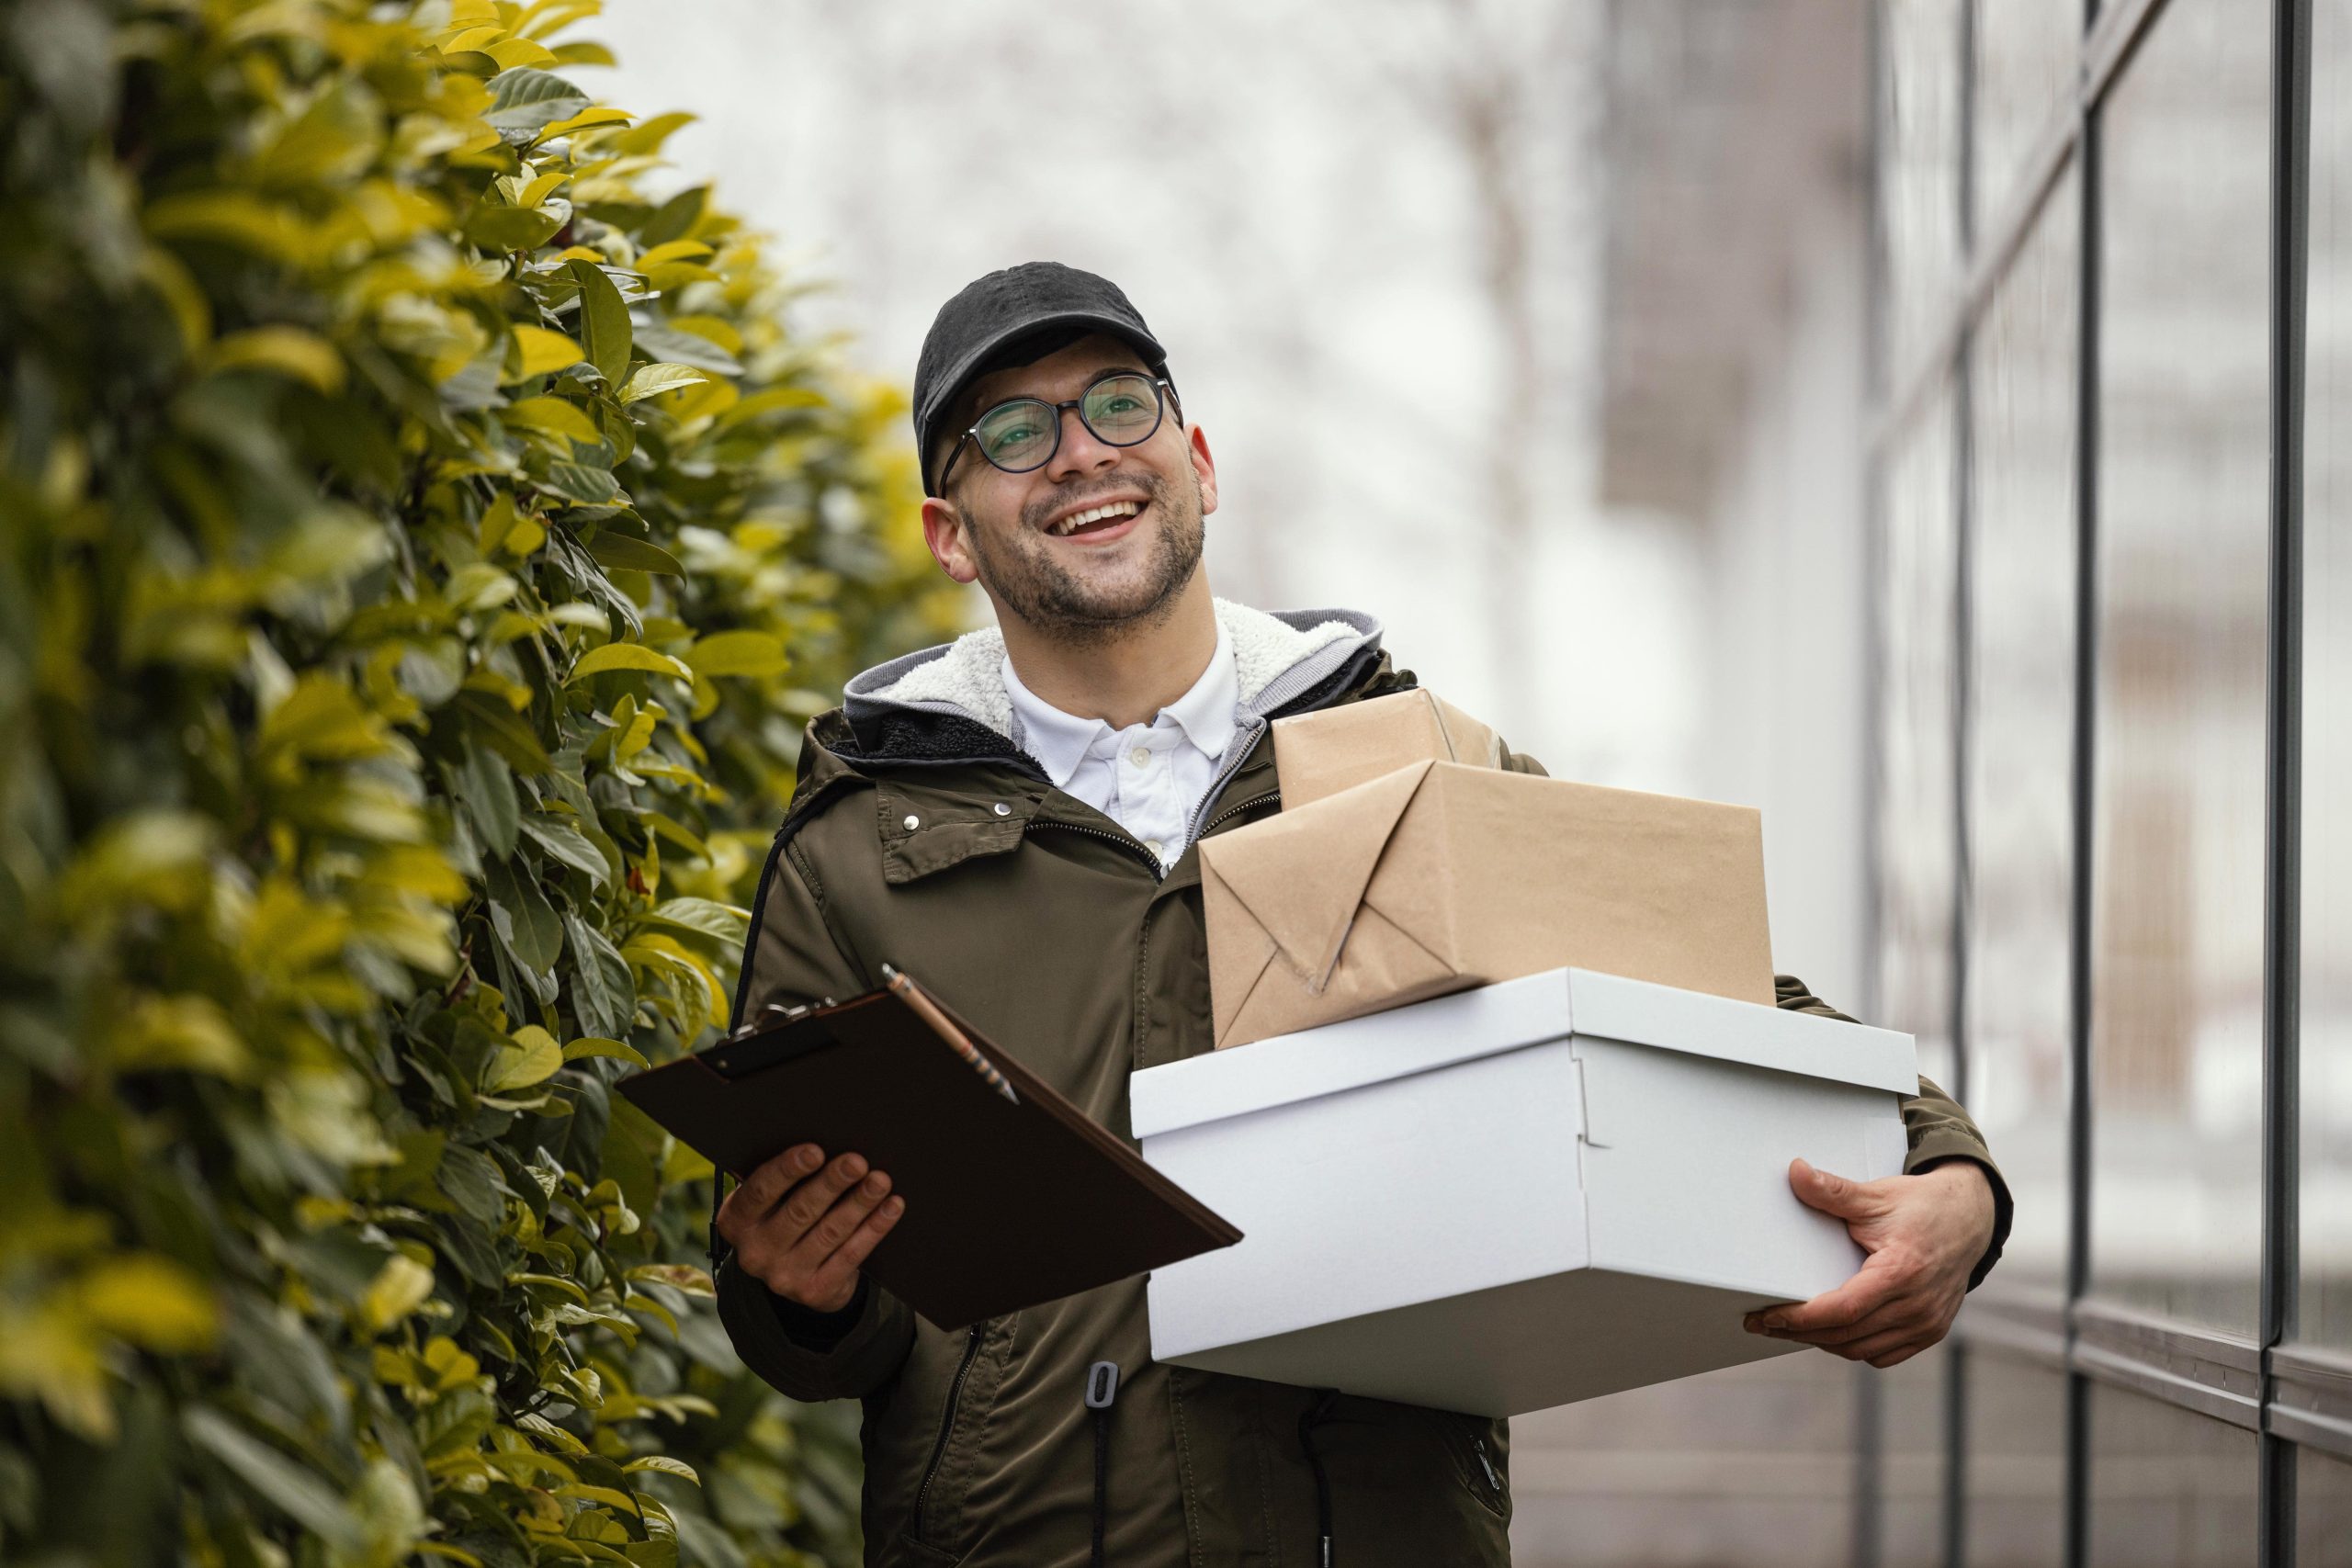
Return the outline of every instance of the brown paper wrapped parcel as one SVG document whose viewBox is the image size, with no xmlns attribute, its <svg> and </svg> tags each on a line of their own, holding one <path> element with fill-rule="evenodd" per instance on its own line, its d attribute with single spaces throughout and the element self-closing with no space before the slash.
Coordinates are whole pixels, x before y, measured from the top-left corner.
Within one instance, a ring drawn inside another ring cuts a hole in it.
<svg viewBox="0 0 2352 1568">
<path fill-rule="evenodd" d="M 1272 744 L 1284 811 L 1295 809 L 1419 761 L 1439 761 L 1490 768 L 1501 767 L 1501 744 L 1493 729 L 1426 690 L 1419 689 L 1273 721 Z"/>
<path fill-rule="evenodd" d="M 1775 995 L 1767 926 L 1759 814 L 1756 810 L 1442 761 L 1419 761 L 1295 807 L 1284 772 L 1285 809 L 1273 818 L 1199 841 L 1216 1047 L 1231 1046 L 1557 967 L 1574 966 L 1772 1006 Z"/>
</svg>

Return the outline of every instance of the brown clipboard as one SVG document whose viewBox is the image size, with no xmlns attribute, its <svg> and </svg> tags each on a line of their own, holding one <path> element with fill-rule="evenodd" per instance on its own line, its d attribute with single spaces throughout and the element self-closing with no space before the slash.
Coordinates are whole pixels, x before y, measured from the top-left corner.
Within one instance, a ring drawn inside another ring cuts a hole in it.
<svg viewBox="0 0 2352 1568">
<path fill-rule="evenodd" d="M 909 984 L 903 995 L 887 988 L 806 1012 L 616 1081 L 616 1088 L 662 1126 L 739 1179 L 796 1144 L 815 1143 L 830 1156 L 854 1150 L 890 1176 L 905 1213 L 866 1259 L 865 1273 L 937 1326 L 953 1329 L 1103 1285 L 1239 1241 L 1242 1233 L 1143 1161 L 1136 1153 L 943 1005 Z M 1001 1078 L 1001 1088 L 956 1047 L 956 1034 Z"/>
</svg>

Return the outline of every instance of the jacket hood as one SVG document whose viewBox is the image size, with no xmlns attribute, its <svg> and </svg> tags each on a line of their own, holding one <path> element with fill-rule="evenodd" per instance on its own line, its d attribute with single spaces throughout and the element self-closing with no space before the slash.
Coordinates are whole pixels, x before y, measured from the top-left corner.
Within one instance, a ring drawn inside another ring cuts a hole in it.
<svg viewBox="0 0 2352 1568">
<path fill-rule="evenodd" d="M 1234 653 L 1238 701 L 1236 720 L 1244 723 L 1272 716 L 1380 645 L 1382 627 L 1370 615 L 1346 610 L 1261 611 L 1222 599 L 1213 601 L 1216 614 Z M 898 716 L 922 713 L 977 723 L 1017 750 L 1023 739 L 1002 673 L 1004 641 L 1001 632 L 992 626 L 965 634 L 954 641 L 898 658 L 857 675 L 844 688 L 843 714 L 853 728 L 866 733 Z"/>
</svg>

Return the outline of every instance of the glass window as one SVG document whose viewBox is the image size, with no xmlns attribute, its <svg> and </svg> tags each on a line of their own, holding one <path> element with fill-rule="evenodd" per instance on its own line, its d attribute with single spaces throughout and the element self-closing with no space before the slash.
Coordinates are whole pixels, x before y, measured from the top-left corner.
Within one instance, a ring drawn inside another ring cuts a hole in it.
<svg viewBox="0 0 2352 1568">
<path fill-rule="evenodd" d="M 2297 1450 L 2295 1509 L 2296 1518 L 2295 1568 L 2352 1568 L 2352 1461 L 2306 1448 Z"/>
<path fill-rule="evenodd" d="M 1889 0 L 1882 10 L 1879 162 L 1889 369 L 1898 379 L 1917 368 L 1940 310 L 1950 303 L 1959 277 L 1960 73 L 1961 0 Z"/>
<path fill-rule="evenodd" d="M 2018 197 L 2017 187 L 2030 156 L 2059 122 L 2069 116 L 2078 71 L 2085 8 L 2072 0 L 1977 0 L 1973 119 L 1976 142 L 1975 232 L 1986 235 Z"/>
<path fill-rule="evenodd" d="M 2257 0 L 2177 0 L 2162 11 L 2105 106 L 2098 563 L 2098 621 L 2093 861 L 2093 1280 L 2098 1293 L 2218 1327 L 2253 1330 L 2258 1282 L 2266 724 L 2269 7 Z"/>
<path fill-rule="evenodd" d="M 1883 1568 L 1945 1568 L 1948 1440 L 1948 1388 L 1952 1367 L 1950 1340 L 1883 1372 L 1874 1372 L 1880 1397 L 1881 1455 L 1877 1515 L 1881 1535 L 1875 1560 Z"/>
<path fill-rule="evenodd" d="M 2069 1043 L 2076 574 L 2075 461 L 2079 206 L 2072 175 L 2063 179 L 1995 298 L 1973 347 L 1972 744 L 1970 763 L 1969 1102 L 2017 1199 L 2016 1224 L 1996 1279 L 2006 1285 L 2063 1286 L 2066 1259 Z"/>
<path fill-rule="evenodd" d="M 1973 1568 L 2059 1568 L 2064 1559 L 2066 1382 L 2062 1371 L 1972 1346 L 1967 1352 L 1964 1560 Z"/>
<path fill-rule="evenodd" d="M 2102 1568 L 2248 1568 L 2255 1564 L 2257 1527 L 2257 1439 L 2253 1433 L 2201 1415 L 2094 1382 L 2090 1416 L 2091 1458 L 2088 1504 L 2092 1565 Z"/>
<path fill-rule="evenodd" d="M 2315 0 L 2312 17 L 2311 163 L 2303 534 L 2301 912 L 2300 1026 L 2301 1338 L 2352 1348 L 2352 826 L 2335 795 L 2352 772 L 2352 106 L 2342 90 L 2352 75 L 2352 0 Z"/>
<path fill-rule="evenodd" d="M 1918 1036 L 1922 1073 L 1950 1084 L 1954 882 L 1954 485 L 1951 399 L 1939 393 L 1910 425 L 1887 468 L 1882 552 L 1881 771 L 1878 784 L 1881 1021 Z"/>
</svg>

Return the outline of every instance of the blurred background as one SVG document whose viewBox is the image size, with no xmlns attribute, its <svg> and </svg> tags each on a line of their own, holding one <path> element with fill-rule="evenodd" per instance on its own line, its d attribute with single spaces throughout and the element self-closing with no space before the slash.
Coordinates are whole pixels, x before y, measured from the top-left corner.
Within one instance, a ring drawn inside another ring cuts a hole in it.
<svg viewBox="0 0 2352 1568">
<path fill-rule="evenodd" d="M 2352 6 L 2337 0 L 1369 0 L 1343 8 L 1149 0 L 1108 8 L 615 0 L 601 26 L 625 66 L 587 74 L 614 100 L 702 116 L 668 144 L 678 186 L 707 181 L 830 289 L 808 305 L 873 374 L 904 382 L 934 310 L 971 277 L 1018 260 L 1050 257 L 1116 278 L 1151 321 L 1221 469 L 1208 558 L 1220 593 L 1267 607 L 1347 604 L 1381 616 L 1399 661 L 1566 776 L 1761 806 L 1779 962 L 1834 1001 L 1918 1033 L 1934 1074 L 1978 1113 L 2018 1202 L 2008 1254 L 1945 1348 L 1879 1375 L 1814 1352 L 1515 1422 L 1518 1560 L 1528 1564 L 2352 1563 L 2352 837 L 2333 807 L 2352 759 L 2352 446 L 2339 434 L 2352 379 Z"/>
</svg>

